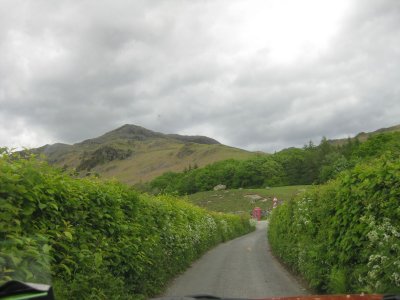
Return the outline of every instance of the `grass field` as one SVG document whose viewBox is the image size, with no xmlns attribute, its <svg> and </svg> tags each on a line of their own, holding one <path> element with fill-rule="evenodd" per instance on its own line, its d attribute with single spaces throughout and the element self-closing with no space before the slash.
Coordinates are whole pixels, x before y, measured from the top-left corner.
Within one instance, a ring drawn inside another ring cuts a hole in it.
<svg viewBox="0 0 400 300">
<path fill-rule="evenodd" d="M 267 189 L 237 189 L 217 191 L 211 191 L 196 193 L 187 197 L 189 202 L 213 211 L 232 213 L 238 213 L 243 212 L 248 213 L 255 207 L 259 207 L 263 210 L 272 210 L 273 198 L 277 197 L 278 201 L 281 202 L 290 199 L 296 195 L 312 188 L 312 186 L 302 185 L 297 186 L 291 186 L 275 187 Z"/>
</svg>

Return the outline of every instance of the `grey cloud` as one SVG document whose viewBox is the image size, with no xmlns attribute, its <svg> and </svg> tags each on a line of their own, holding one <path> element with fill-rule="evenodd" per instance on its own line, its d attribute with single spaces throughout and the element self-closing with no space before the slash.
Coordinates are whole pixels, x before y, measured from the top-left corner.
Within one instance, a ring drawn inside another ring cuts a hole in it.
<svg viewBox="0 0 400 300">
<path fill-rule="evenodd" d="M 42 0 L 28 3 L 8 1 L 1 4 L 0 17 L 0 97 L 2 130 L 0 136 L 4 144 L 14 143 L 20 133 L 22 141 L 28 141 L 30 134 L 24 133 L 28 127 L 36 147 L 45 142 L 75 142 L 98 135 L 126 123 L 132 123 L 167 133 L 208 134 L 230 145 L 255 150 L 275 151 L 285 147 L 302 145 L 311 139 L 318 143 L 322 136 L 338 137 L 397 124 L 400 113 L 399 97 L 400 65 L 400 3 L 395 0 L 352 1 L 349 11 L 339 31 L 324 52 L 315 60 L 300 59 L 293 64 L 279 65 L 268 59 L 268 49 L 263 49 L 250 56 L 239 56 L 232 44 L 224 44 L 223 34 L 230 34 L 230 19 L 224 15 L 233 1 L 206 1 L 196 2 L 174 1 L 131 1 L 107 2 L 87 1 L 58 3 Z M 13 129 L 9 124 L 15 121 L 20 124 Z"/>
</svg>

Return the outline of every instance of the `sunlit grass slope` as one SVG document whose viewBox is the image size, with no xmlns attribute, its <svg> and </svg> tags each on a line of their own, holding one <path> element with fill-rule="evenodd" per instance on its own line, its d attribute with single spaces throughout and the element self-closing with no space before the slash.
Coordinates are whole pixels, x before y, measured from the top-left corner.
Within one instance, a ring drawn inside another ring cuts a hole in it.
<svg viewBox="0 0 400 300">
<path fill-rule="evenodd" d="M 180 172 L 186 168 L 196 166 L 201 167 L 214 162 L 231 158 L 238 159 L 244 159 L 252 157 L 257 154 L 243 150 L 222 145 L 211 145 L 191 143 L 184 143 L 172 140 L 152 140 L 154 141 L 137 142 L 133 145 L 112 144 L 113 147 L 118 147 L 118 149 L 132 149 L 133 153 L 130 157 L 120 160 L 115 160 L 98 165 L 89 171 L 92 173 L 97 173 L 102 177 L 107 179 L 114 178 L 126 184 L 131 184 L 148 181 L 168 171 Z M 75 151 L 70 153 L 57 163 L 60 166 L 67 165 L 70 167 L 77 167 L 81 161 L 83 152 L 80 148 Z"/>
<path fill-rule="evenodd" d="M 212 211 L 237 213 L 242 212 L 249 212 L 255 207 L 259 207 L 264 210 L 271 210 L 273 203 L 273 198 L 276 197 L 280 202 L 291 199 L 297 195 L 313 188 L 312 186 L 302 185 L 292 186 L 275 187 L 267 189 L 239 189 L 216 191 L 212 191 L 202 192 L 191 195 L 188 196 L 188 200 L 192 203 Z"/>
<path fill-rule="evenodd" d="M 188 144 L 182 144 L 171 141 L 165 142 L 162 146 L 154 147 L 150 144 L 144 144 L 139 148 L 133 156 L 125 160 L 115 161 L 105 164 L 93 169 L 107 178 L 114 177 L 122 182 L 129 184 L 133 184 L 141 181 L 146 182 L 168 171 L 182 172 L 185 168 L 196 166 L 202 167 L 214 162 L 231 158 L 238 159 L 244 159 L 252 157 L 256 153 L 248 152 L 243 150 L 222 145 Z"/>
</svg>

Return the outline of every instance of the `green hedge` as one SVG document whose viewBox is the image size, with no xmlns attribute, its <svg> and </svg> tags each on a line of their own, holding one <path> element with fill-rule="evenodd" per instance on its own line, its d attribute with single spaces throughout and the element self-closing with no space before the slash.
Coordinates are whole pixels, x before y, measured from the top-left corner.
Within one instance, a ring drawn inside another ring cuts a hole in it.
<svg viewBox="0 0 400 300">
<path fill-rule="evenodd" d="M 320 292 L 340 293 L 345 292 L 400 292 L 400 166 L 399 157 L 390 153 L 368 163 L 357 165 L 353 170 L 343 173 L 335 180 L 323 186 L 318 187 L 296 199 L 285 203 L 274 211 L 271 217 L 268 233 L 273 252 L 308 281 L 311 287 Z"/>
<path fill-rule="evenodd" d="M 91 179 L 76 179 L 53 168 L 33 157 L 21 158 L 14 154 L 3 153 L 0 158 L 0 283 L 12 278 L 34 282 L 51 282 L 54 286 L 59 299 L 135 299 L 158 293 L 172 277 L 186 268 L 194 260 L 211 247 L 218 243 L 246 233 L 252 230 L 248 220 L 240 217 L 209 212 L 172 197 L 152 197 L 138 194 L 127 186 L 114 182 L 105 183 Z"/>
</svg>

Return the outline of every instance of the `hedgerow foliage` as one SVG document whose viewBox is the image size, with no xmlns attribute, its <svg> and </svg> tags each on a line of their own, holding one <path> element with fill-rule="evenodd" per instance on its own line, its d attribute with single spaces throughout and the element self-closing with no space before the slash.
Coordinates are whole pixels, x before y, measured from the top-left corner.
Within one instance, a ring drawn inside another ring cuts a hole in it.
<svg viewBox="0 0 400 300">
<path fill-rule="evenodd" d="M 400 164 L 398 155 L 388 153 L 380 158 L 358 165 L 352 170 L 341 173 L 336 180 L 307 193 L 300 198 L 288 201 L 274 211 L 271 217 L 268 233 L 273 252 L 291 267 L 303 275 L 312 287 L 320 292 L 340 293 L 345 292 L 400 292 Z"/>
<path fill-rule="evenodd" d="M 211 213 L 172 197 L 152 197 L 138 194 L 127 186 L 114 182 L 105 183 L 90 179 L 75 179 L 33 157 L 22 158 L 14 154 L 8 154 L 3 150 L 0 159 L 0 284 L 10 278 L 34 282 L 52 282 L 58 295 L 58 299 L 133 299 L 157 293 L 172 276 L 183 270 L 195 259 L 215 244 L 248 232 L 252 229 L 248 221 L 237 216 Z"/>
</svg>

